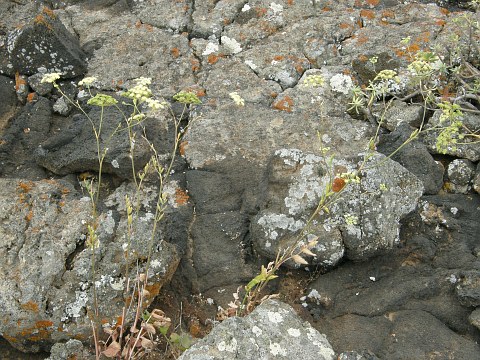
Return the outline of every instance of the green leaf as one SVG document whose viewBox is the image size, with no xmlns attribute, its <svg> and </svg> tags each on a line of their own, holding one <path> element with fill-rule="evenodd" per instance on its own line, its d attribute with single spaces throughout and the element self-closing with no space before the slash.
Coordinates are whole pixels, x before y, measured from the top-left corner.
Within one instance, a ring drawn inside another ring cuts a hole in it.
<svg viewBox="0 0 480 360">
<path fill-rule="evenodd" d="M 173 99 L 178 102 L 185 104 L 201 104 L 201 102 L 197 95 L 192 92 L 190 92 L 180 91 L 180 92 L 173 96 Z"/>
<path fill-rule="evenodd" d="M 103 107 L 112 106 L 116 104 L 117 104 L 117 100 L 111 96 L 103 94 L 96 94 L 94 97 L 90 98 L 87 102 L 87 104 L 97 106 Z"/>
</svg>

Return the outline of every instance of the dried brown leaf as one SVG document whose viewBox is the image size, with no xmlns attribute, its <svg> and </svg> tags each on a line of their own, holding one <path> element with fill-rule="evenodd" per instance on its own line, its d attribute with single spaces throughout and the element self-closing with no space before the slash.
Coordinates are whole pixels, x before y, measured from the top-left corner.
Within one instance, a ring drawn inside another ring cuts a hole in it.
<svg viewBox="0 0 480 360">
<path fill-rule="evenodd" d="M 156 330 L 154 326 L 152 324 L 148 323 L 143 323 L 142 326 L 146 331 L 148 333 L 154 335 L 156 334 Z"/>
<path fill-rule="evenodd" d="M 316 257 L 316 253 L 315 255 L 309 248 L 305 247 L 303 248 L 302 248 L 301 252 L 307 255 L 314 257 Z"/>
<path fill-rule="evenodd" d="M 101 353 L 107 357 L 112 358 L 118 355 L 121 349 L 119 343 L 115 341 L 112 341 L 107 348 L 107 349 Z"/>
<path fill-rule="evenodd" d="M 292 256 L 292 260 L 296 263 L 302 265 L 308 265 L 308 263 L 304 258 L 299 255 L 298 256 L 297 254 Z"/>
<path fill-rule="evenodd" d="M 141 337 L 141 346 L 145 349 L 152 349 L 154 347 L 154 343 L 151 340 L 144 337 Z"/>
</svg>

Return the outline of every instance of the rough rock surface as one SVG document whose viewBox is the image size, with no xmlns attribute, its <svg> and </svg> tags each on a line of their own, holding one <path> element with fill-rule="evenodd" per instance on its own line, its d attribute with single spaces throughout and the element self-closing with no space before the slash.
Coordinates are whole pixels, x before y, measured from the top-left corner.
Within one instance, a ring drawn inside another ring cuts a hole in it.
<svg viewBox="0 0 480 360">
<path fill-rule="evenodd" d="M 398 162 L 415 175 L 422 181 L 425 194 L 437 194 L 443 186 L 444 168 L 442 164 L 436 161 L 428 151 L 426 146 L 420 141 L 414 140 L 403 146 L 404 142 L 408 140 L 415 129 L 404 123 L 398 126 L 393 132 L 381 136 L 377 146 L 377 150 L 387 156 L 393 154 L 392 159 Z M 401 145 L 403 147 L 397 152 Z"/>
<path fill-rule="evenodd" d="M 70 78 L 82 75 L 86 70 L 86 57 L 84 53 L 81 49 L 77 38 L 68 31 L 52 10 L 44 7 L 42 11 L 32 17 L 28 24 L 9 33 L 7 39 L 7 48 L 11 65 L 13 70 L 25 75 L 32 75 L 38 72 L 55 72 L 62 73 L 63 78 Z"/>
<path fill-rule="evenodd" d="M 209 335 L 194 345 L 181 356 L 179 360 L 222 359 L 287 359 L 296 358 L 330 360 L 335 359 L 335 353 L 325 337 L 299 318 L 291 307 L 279 301 L 269 300 L 258 307 L 250 314 L 243 318 L 236 317 L 228 319 L 215 327 Z"/>
<path fill-rule="evenodd" d="M 49 350 L 53 343 L 77 336 L 86 344 L 91 333 L 85 310 L 91 302 L 90 254 L 78 240 L 87 232 L 76 211 L 89 218 L 76 172 L 95 178 L 98 167 L 91 127 L 52 87 L 39 82 L 44 70 L 66 72 L 60 84 L 73 99 L 78 93 L 77 83 L 85 71 L 99 79 L 96 90 L 114 95 L 140 76 L 151 77 L 153 92 L 169 101 L 178 90 L 194 91 L 203 103 L 184 112 L 181 127 L 190 123 L 166 188 L 169 208 L 154 240 L 159 244 L 155 259 L 167 267 L 153 279 L 152 299 L 177 268 L 163 302 L 155 305 L 161 309 L 172 303 L 170 290 L 182 304 L 206 297 L 209 307 L 227 306 L 238 286 L 243 286 L 274 256 L 277 245 L 270 240 L 275 230 L 279 240 L 288 242 L 312 209 L 321 188 L 320 148 L 329 147 L 337 166 L 354 170 L 368 147 L 389 154 L 424 120 L 419 98 L 394 102 L 385 115 L 379 144 L 368 143 L 376 132 L 376 120 L 366 121 L 352 109 L 352 86 L 367 86 L 380 70 L 393 69 L 404 75 L 413 52 L 433 49 L 450 61 L 451 34 L 457 34 L 461 45 L 471 40 L 454 19 L 464 15 L 441 8 L 453 3 L 386 0 L 206 0 L 104 0 L 32 1 L 0 1 L 0 161 L 4 210 L 0 228 L 6 241 L 24 246 L 2 248 L 11 257 L 28 253 L 27 261 L 0 264 L 2 283 L 2 335 L 23 351 Z M 479 144 L 460 145 L 443 156 L 435 148 L 436 133 L 430 132 L 383 163 L 387 173 L 366 169 L 359 185 L 353 185 L 331 209 L 331 216 L 313 224 L 320 241 L 316 259 L 307 259 L 330 269 L 324 274 L 287 269 L 288 275 L 269 284 L 272 294 L 278 284 L 282 296 L 301 311 L 302 294 L 308 307 L 302 314 L 324 332 L 341 359 L 478 358 L 478 281 L 478 238 Z M 132 184 L 118 180 L 130 178 L 129 140 L 121 133 L 111 141 L 104 168 L 105 189 L 98 209 L 102 220 L 97 282 L 108 323 L 118 314 L 121 301 L 120 286 L 125 227 L 124 195 L 133 194 Z M 170 160 L 173 135 L 169 116 L 154 112 L 145 123 L 147 137 L 154 143 L 161 161 Z M 135 248 L 144 258 L 154 203 L 146 201 L 139 215 L 140 244 Z M 313 161 L 286 165 L 275 153 L 282 149 L 292 149 Z M 152 154 L 137 136 L 137 170 Z M 284 291 L 282 283 L 298 272 L 297 291 Z M 467 182 L 453 169 L 459 161 L 472 170 Z M 470 112 L 462 119 L 474 130 L 479 130 L 479 117 Z M 62 343 L 53 348 L 52 357 L 75 350 Z M 31 223 L 44 221 L 45 233 L 31 233 Z M 117 116 L 109 110 L 104 135 L 112 128 Z M 194 312 L 185 305 L 184 324 L 192 324 Z M 215 312 L 198 317 L 198 325 L 206 327 Z M 429 126 L 439 121 L 439 112 L 426 112 Z M 296 214 L 290 214 L 293 194 L 301 200 Z M 479 55 L 473 46 L 468 56 L 477 69 Z M 413 90 L 409 83 L 401 84 L 400 98 Z M 150 178 L 146 197 L 152 200 L 156 191 Z M 379 100 L 373 107 L 374 116 L 383 113 Z M 39 42 L 61 49 L 56 56 Z M 266 232 L 266 215 L 277 228 Z M 16 198 L 26 202 L 14 213 Z M 425 191 L 416 210 L 415 203 L 422 191 L 422 181 Z M 173 112 L 180 117 L 182 107 L 174 104 Z M 409 47 L 399 42 L 408 35 L 411 40 Z M 314 281 L 307 294 L 302 292 L 308 281 Z M 55 259 L 41 255 L 54 250 Z M 246 319 L 229 321 L 240 326 Z M 88 113 L 96 117 L 96 110 L 88 108 Z M 53 178 L 55 183 L 36 180 Z"/>
<path fill-rule="evenodd" d="M 478 333 L 471 315 L 472 307 L 477 305 L 479 300 L 478 267 L 478 221 L 473 220 L 479 215 L 479 197 L 451 194 L 446 196 L 425 196 L 421 198 L 419 209 L 403 221 L 402 248 L 399 253 L 387 252 L 365 263 L 348 263 L 326 274 L 322 275 L 311 284 L 303 303 L 313 317 L 315 327 L 325 333 L 336 351 L 368 349 L 380 358 L 427 358 L 432 354 L 457 358 L 477 358 L 480 353 L 480 348 L 477 343 Z M 357 337 L 360 327 L 362 335 Z M 451 238 L 457 239 L 453 244 Z"/>
<path fill-rule="evenodd" d="M 115 322 L 121 311 L 124 301 L 125 263 L 126 219 L 118 205 L 100 215 L 99 240 L 101 245 L 95 251 L 97 266 L 94 286 L 91 269 L 92 251 L 86 245 L 86 223 L 90 218 L 89 197 L 80 197 L 70 183 L 63 181 L 45 180 L 37 182 L 8 179 L 0 179 L 2 218 L 0 229 L 1 241 L 0 250 L 5 261 L 0 269 L 1 283 L 1 316 L 10 318 L 13 322 L 1 322 L 0 331 L 4 337 L 17 348 L 29 352 L 49 349 L 53 342 L 65 340 L 75 337 L 86 342 L 91 334 L 91 325 L 86 311 L 91 312 L 92 296 L 92 286 L 96 287 L 99 315 L 107 322 Z M 170 279 L 179 261 L 174 246 L 161 240 L 157 234 L 151 264 L 151 297 L 156 296 L 163 284 Z M 130 267 L 135 264 L 135 253 L 143 260 L 147 256 L 144 244 L 150 241 L 151 216 L 144 213 L 138 223 L 138 229 L 130 248 Z"/>
<path fill-rule="evenodd" d="M 97 140 L 93 128 L 97 130 L 102 129 L 99 135 L 100 155 L 108 147 L 103 166 L 103 172 L 117 175 L 121 178 L 132 178 L 132 162 L 130 156 L 130 143 L 124 119 L 120 111 L 113 107 L 108 107 L 103 110 L 103 120 L 100 124 L 101 107 L 92 107 L 87 113 L 93 124 L 83 115 L 77 114 L 65 121 L 63 131 L 51 135 L 36 148 L 34 153 L 37 163 L 55 174 L 64 175 L 92 170 L 98 171 L 99 167 L 97 148 Z M 137 141 L 135 142 L 134 157 L 135 165 L 139 170 L 147 163 L 151 155 L 148 143 L 142 137 L 142 129 L 137 127 L 132 129 L 136 134 Z M 122 111 L 128 115 L 128 109 L 124 107 Z"/>
<path fill-rule="evenodd" d="M 330 214 L 321 214 L 320 220 L 315 219 L 303 236 L 304 244 L 314 237 L 318 237 L 318 243 L 311 251 L 317 256 L 310 260 L 310 264 L 318 264 L 327 267 L 335 266 L 343 257 L 345 252 L 348 259 L 365 260 L 382 249 L 389 248 L 399 241 L 399 220 L 415 208 L 417 200 L 423 192 L 423 187 L 417 178 L 397 163 L 377 154 L 365 161 L 362 157 L 335 160 L 329 165 L 329 158 L 301 152 L 297 149 L 280 149 L 275 154 L 270 165 L 260 211 L 252 221 L 251 230 L 257 250 L 264 255 L 273 260 L 278 252 L 298 241 L 298 233 L 307 226 L 308 220 L 322 196 L 327 193 L 327 185 L 335 175 L 339 180 L 342 173 L 351 173 L 363 166 L 360 176 L 360 182 L 346 185 L 346 189 L 342 194 L 342 200 L 330 205 Z"/>
</svg>

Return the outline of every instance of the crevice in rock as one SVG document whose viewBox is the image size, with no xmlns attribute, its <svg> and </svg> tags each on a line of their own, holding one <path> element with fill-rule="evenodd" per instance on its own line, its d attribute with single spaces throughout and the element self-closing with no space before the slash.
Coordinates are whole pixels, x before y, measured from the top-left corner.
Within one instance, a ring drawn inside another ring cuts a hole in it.
<svg viewBox="0 0 480 360">
<path fill-rule="evenodd" d="M 70 253 L 67 257 L 65 261 L 65 267 L 67 271 L 69 271 L 73 270 L 74 266 L 75 257 L 79 254 L 85 250 L 85 241 L 79 240 L 81 241 L 77 241 L 77 243 L 76 247 L 73 252 Z"/>
</svg>

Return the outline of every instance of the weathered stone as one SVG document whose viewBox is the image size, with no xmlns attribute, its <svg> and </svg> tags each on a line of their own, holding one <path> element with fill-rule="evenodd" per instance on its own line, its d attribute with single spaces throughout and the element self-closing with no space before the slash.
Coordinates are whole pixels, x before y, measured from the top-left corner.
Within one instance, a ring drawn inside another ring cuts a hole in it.
<svg viewBox="0 0 480 360">
<path fill-rule="evenodd" d="M 9 123 L 9 125 L 2 134 L 0 145 L 0 157 L 2 164 L 0 168 L 0 174 L 4 175 L 7 171 L 12 175 L 22 176 L 23 172 L 31 178 L 44 178 L 44 172 L 32 165 L 33 161 L 32 156 L 33 152 L 38 146 L 48 135 L 52 121 L 51 114 L 51 107 L 49 101 L 45 98 L 39 98 L 37 102 L 28 103 Z"/>
<path fill-rule="evenodd" d="M 470 323 L 476 327 L 476 328 L 480 329 L 480 309 L 478 308 L 477 308 L 470 314 L 469 319 Z"/>
<path fill-rule="evenodd" d="M 474 164 L 470 161 L 465 159 L 455 159 L 449 164 L 447 168 L 448 182 L 446 187 L 449 192 L 460 193 L 467 193 L 471 188 L 473 177 L 475 172 L 475 168 Z"/>
<path fill-rule="evenodd" d="M 400 124 L 405 123 L 413 127 L 419 128 L 422 123 L 422 121 L 424 114 L 424 108 L 420 105 L 410 105 L 400 101 L 396 100 L 384 111 L 384 109 L 381 109 L 382 112 L 378 114 L 377 118 L 382 119 L 381 126 L 389 130 L 390 131 L 394 131 Z"/>
<path fill-rule="evenodd" d="M 151 302 L 157 295 L 164 283 L 170 279 L 179 261 L 173 246 L 162 240 L 160 233 L 152 234 L 153 216 L 148 207 L 143 207 L 134 221 L 130 241 L 127 236 L 127 219 L 123 205 L 114 205 L 112 209 L 99 215 L 97 233 L 100 246 L 95 250 L 95 273 L 92 275 L 92 251 L 85 243 L 87 236 L 86 226 L 91 216 L 90 201 L 88 197 L 79 198 L 78 194 L 69 183 L 62 181 L 45 181 L 36 182 L 0 179 L 2 218 L 0 229 L 0 251 L 5 261 L 0 272 L 2 288 L 0 292 L 1 301 L 0 314 L 4 320 L 0 326 L 0 332 L 15 347 L 23 351 L 32 352 L 49 349 L 53 343 L 74 338 L 87 342 L 92 333 L 90 315 L 96 310 L 103 322 L 116 323 L 117 317 L 121 315 L 125 300 L 131 290 L 126 288 L 125 267 L 128 261 L 132 286 L 136 272 L 145 272 L 146 260 L 150 253 L 149 283 L 146 301 Z M 93 300 L 92 287 L 95 286 L 97 299 Z M 145 198 L 149 203 L 149 196 L 155 198 L 155 194 L 147 194 Z M 130 198 L 135 200 L 135 194 L 129 193 Z M 150 209 L 155 206 L 150 201 Z"/>
<path fill-rule="evenodd" d="M 334 351 L 325 337 L 299 318 L 291 307 L 278 301 L 267 300 L 250 314 L 243 318 L 236 317 L 228 319 L 215 327 L 209 335 L 195 344 L 180 356 L 178 360 L 222 359 L 226 360 L 237 359 L 266 359 L 270 358 L 281 359 L 289 359 L 296 358 L 307 359 L 332 360 L 336 357 Z"/>
<path fill-rule="evenodd" d="M 244 4 L 244 1 L 240 0 L 235 0 L 231 1 L 225 0 L 216 1 L 212 0 L 204 1 L 195 4 L 192 16 L 193 24 L 192 32 L 195 37 L 206 38 L 212 35 L 219 38 L 222 31 L 225 25 L 233 21 L 238 12 Z"/>
<path fill-rule="evenodd" d="M 127 80 L 143 77 L 152 77 L 152 91 L 162 96 L 171 96 L 183 89 L 195 84 L 193 73 L 199 69 L 199 64 L 188 44 L 187 36 L 172 33 L 141 23 L 136 25 L 133 17 L 133 23 L 125 22 L 125 19 L 112 19 L 116 26 L 114 33 L 105 38 L 103 45 L 95 51 L 88 65 L 88 75 L 97 77 L 99 83 L 105 89 L 114 89 L 125 84 Z M 112 66 L 112 54 L 116 54 L 115 61 L 115 66 Z"/>
<path fill-rule="evenodd" d="M 446 19 L 446 15 L 442 13 L 439 7 L 429 4 L 412 3 L 407 5 L 400 5 L 391 8 L 386 11 L 380 5 L 375 9 L 360 10 L 359 15 L 364 26 L 355 32 L 355 36 L 350 37 L 341 43 L 342 63 L 350 63 L 355 60 L 368 58 L 381 55 L 390 57 L 395 60 L 389 69 L 394 69 L 399 63 L 406 64 L 409 58 L 409 54 L 405 46 L 401 45 L 401 40 L 409 36 L 411 37 L 411 43 L 420 49 L 429 49 L 429 43 L 435 39 L 439 33 L 443 31 L 443 23 Z"/>
<path fill-rule="evenodd" d="M 61 115 L 66 116 L 69 114 L 72 108 L 72 105 L 63 97 L 61 97 L 61 98 L 57 100 L 53 106 L 53 111 Z"/>
<path fill-rule="evenodd" d="M 42 83 L 41 81 L 43 78 L 44 74 L 40 73 L 35 74 L 28 77 L 28 85 L 40 96 L 44 96 L 48 94 L 52 91 L 53 87 L 53 84 L 48 82 Z"/>
<path fill-rule="evenodd" d="M 35 157 L 38 164 L 55 173 L 61 175 L 90 170 L 99 171 L 99 163 L 97 149 L 97 141 L 92 127 L 92 123 L 82 115 L 77 114 L 72 117 L 68 125 L 59 132 L 41 143 L 35 152 Z M 108 147 L 102 169 L 103 172 L 114 174 L 122 178 L 132 178 L 132 161 L 130 157 L 130 141 L 127 131 L 120 131 L 119 126 L 126 127 L 122 114 L 115 107 L 108 107 L 103 110 L 102 132 L 99 138 L 101 153 Z M 137 133 L 134 154 L 135 165 L 139 170 L 145 165 L 151 156 L 149 146 L 141 136 L 142 129 L 138 128 L 133 131 Z M 101 108 L 93 106 L 87 114 L 98 131 L 100 123 Z M 122 111 L 127 112 L 130 110 L 124 107 Z"/>
<path fill-rule="evenodd" d="M 9 58 L 14 70 L 18 71 L 20 74 L 31 75 L 41 71 L 62 73 L 62 77 L 67 78 L 79 76 L 86 72 L 86 68 L 85 55 L 81 49 L 78 40 L 70 33 L 66 29 L 62 22 L 58 20 L 53 11 L 45 8 L 33 18 L 30 23 L 22 27 L 11 32 L 8 37 L 7 43 Z"/>
<path fill-rule="evenodd" d="M 191 229 L 192 245 L 192 254 L 191 259 L 197 275 L 197 283 L 198 291 L 202 293 L 211 288 L 223 286 L 238 282 L 242 282 L 248 280 L 253 271 L 251 266 L 246 264 L 245 255 L 247 245 L 245 238 L 248 231 L 246 217 L 238 212 L 225 212 L 214 214 L 197 215 Z"/>
<path fill-rule="evenodd" d="M 246 102 L 253 103 L 258 103 L 269 107 L 276 95 L 281 92 L 281 88 L 276 82 L 262 79 L 247 65 L 235 60 L 219 58 L 210 59 L 216 63 L 214 67 L 210 70 L 206 65 L 202 66 L 210 71 L 203 71 L 198 75 L 205 78 L 203 85 L 207 93 L 210 98 L 217 99 L 229 96 L 230 93 L 237 92 Z M 208 64 L 208 59 L 212 54 L 204 55 Z"/>
<path fill-rule="evenodd" d="M 72 339 L 64 343 L 57 343 L 52 346 L 50 356 L 46 360 L 67 360 L 73 358 L 77 360 L 86 360 L 88 355 L 84 357 L 84 347 L 81 341 Z"/>
<path fill-rule="evenodd" d="M 313 237 L 318 237 L 318 244 L 310 250 L 317 256 L 308 260 L 313 264 L 320 264 L 324 266 L 334 266 L 340 261 L 345 253 L 348 258 L 357 260 L 369 258 L 380 250 L 391 247 L 399 241 L 399 219 L 415 208 L 417 199 L 422 195 L 423 187 L 418 179 L 398 164 L 378 154 L 371 157 L 363 164 L 363 158 L 359 157 L 342 160 L 333 160 L 332 164 L 328 166 L 328 158 L 306 153 L 293 149 L 283 149 L 277 151 L 271 163 L 261 210 L 251 223 L 251 230 L 256 247 L 261 254 L 273 259 L 280 250 L 295 244 L 304 245 Z M 361 179 L 358 184 L 348 184 L 340 199 L 329 205 L 329 214 L 322 213 L 307 226 L 308 220 L 334 177 L 339 177 L 343 173 L 353 172 L 361 166 L 365 167 L 360 174 Z"/>
<path fill-rule="evenodd" d="M 428 151 L 426 147 L 421 141 L 417 140 L 410 141 L 410 137 L 415 129 L 410 127 L 408 124 L 404 123 L 397 126 L 392 133 L 380 136 L 379 142 L 377 146 L 377 150 L 387 156 L 394 154 L 391 159 L 398 162 L 421 180 L 424 186 L 424 190 L 425 194 L 435 194 L 439 192 L 443 185 L 444 168 L 442 164 L 434 160 L 432 156 Z M 405 145 L 408 140 L 409 142 Z"/>
<path fill-rule="evenodd" d="M 480 306 L 480 272 L 476 271 L 471 271 L 463 274 L 462 275 L 458 284 L 455 289 L 460 302 L 462 305 L 470 307 L 475 306 Z"/>
<path fill-rule="evenodd" d="M 140 19 L 142 23 L 147 24 L 164 29 L 171 29 L 177 32 L 187 31 L 191 26 L 191 18 L 194 7 L 194 2 L 191 0 L 173 1 L 167 0 L 156 0 L 152 2 L 146 3 L 142 1 L 133 0 L 133 11 Z M 196 4 L 195 8 L 202 5 Z"/>
</svg>

